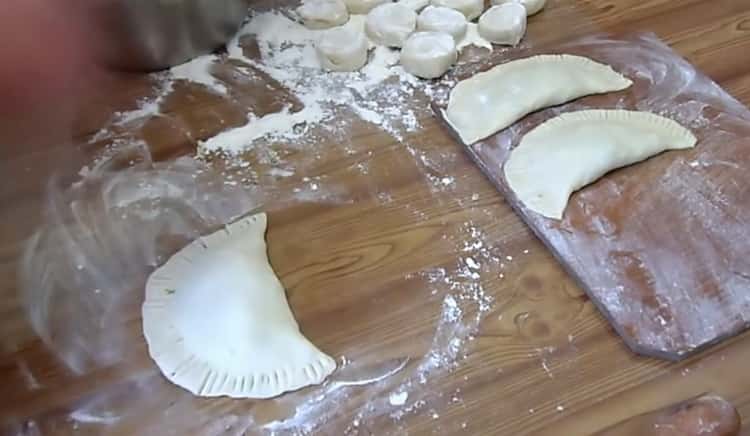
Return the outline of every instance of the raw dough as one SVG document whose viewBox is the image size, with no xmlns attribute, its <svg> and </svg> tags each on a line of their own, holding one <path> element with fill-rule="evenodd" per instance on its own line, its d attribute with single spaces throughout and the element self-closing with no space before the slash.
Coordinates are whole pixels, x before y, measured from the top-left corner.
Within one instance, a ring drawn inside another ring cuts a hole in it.
<svg viewBox="0 0 750 436">
<path fill-rule="evenodd" d="M 608 66 L 584 57 L 572 55 L 540 55 L 501 64 L 458 83 L 451 92 L 445 117 L 466 144 L 471 144 L 509 126 L 531 112 L 547 107 L 558 105 L 588 95 L 622 90 L 631 86 L 632 82 Z"/>
<path fill-rule="evenodd" d="M 442 76 L 457 60 L 457 53 L 455 41 L 448 33 L 428 31 L 413 33 L 406 42 L 401 52 L 401 63 L 406 71 L 418 77 L 430 79 Z"/>
<path fill-rule="evenodd" d="M 511 2 L 496 6 L 493 6 L 484 13 L 480 18 L 478 22 L 478 29 L 481 36 L 492 43 L 513 46 L 517 45 L 523 37 L 526 31 L 526 9 L 519 3 Z"/>
<path fill-rule="evenodd" d="M 431 4 L 435 6 L 441 6 L 446 7 L 460 11 L 470 21 L 475 19 L 481 15 L 484 10 L 484 0 L 431 0 Z"/>
<path fill-rule="evenodd" d="M 355 71 L 361 68 L 366 64 L 368 57 L 368 42 L 361 25 L 349 24 L 328 30 L 325 30 L 316 45 L 317 52 L 322 66 L 331 71 Z"/>
<path fill-rule="evenodd" d="M 390 0 L 343 0 L 346 5 L 348 10 L 350 14 L 366 14 L 374 8 L 379 5 L 390 2 Z"/>
<path fill-rule="evenodd" d="M 690 131 L 674 121 L 651 113 L 621 110 L 586 110 L 563 114 L 540 125 L 529 132 L 523 137 L 518 147 L 513 150 L 504 168 L 505 178 L 518 199 L 528 208 L 549 218 L 561 219 L 570 195 L 577 190 L 595 181 L 611 170 L 639 162 L 666 150 L 692 148 L 696 143 L 696 138 Z"/>
<path fill-rule="evenodd" d="M 401 47 L 409 36 L 413 33 L 416 27 L 417 15 L 413 10 L 408 7 L 398 3 L 386 3 L 371 10 L 367 17 L 365 27 L 367 34 L 375 43 L 389 47 Z"/>
<path fill-rule="evenodd" d="M 397 4 L 398 3 L 408 7 L 416 12 L 418 12 L 422 10 L 430 4 L 430 0 L 398 0 Z"/>
<path fill-rule="evenodd" d="M 450 34 L 456 42 L 461 41 L 466 34 L 467 28 L 467 21 L 464 15 L 458 11 L 454 9 L 438 6 L 427 6 L 419 15 L 417 19 L 417 29 L 421 31 L 436 31 Z"/>
<path fill-rule="evenodd" d="M 467 25 L 467 30 L 465 36 L 457 44 L 457 48 L 460 52 L 464 48 L 471 45 L 482 48 L 486 48 L 487 50 L 492 51 L 493 47 L 491 43 L 483 38 L 479 35 L 478 28 L 478 24 L 469 22 Z"/>
<path fill-rule="evenodd" d="M 497 5 L 504 4 L 510 2 L 516 2 L 520 3 L 524 6 L 526 10 L 527 16 L 531 16 L 541 11 L 544 7 L 546 3 L 546 0 L 491 0 L 492 5 Z"/>
<path fill-rule="evenodd" d="M 349 14 L 343 0 L 304 0 L 301 6 L 297 8 L 297 12 L 302 20 L 304 25 L 311 29 L 324 29 L 342 25 L 346 23 L 349 18 Z"/>
<path fill-rule="evenodd" d="M 258 214 L 229 225 L 224 229 L 193 242 L 173 256 L 150 276 L 146 286 L 146 297 L 142 309 L 144 334 L 151 356 L 167 379 L 199 396 L 227 396 L 241 398 L 270 398 L 285 392 L 320 383 L 336 368 L 335 361 L 321 352 L 301 334 L 287 302 L 284 290 L 268 262 L 265 242 L 266 214 Z"/>
</svg>

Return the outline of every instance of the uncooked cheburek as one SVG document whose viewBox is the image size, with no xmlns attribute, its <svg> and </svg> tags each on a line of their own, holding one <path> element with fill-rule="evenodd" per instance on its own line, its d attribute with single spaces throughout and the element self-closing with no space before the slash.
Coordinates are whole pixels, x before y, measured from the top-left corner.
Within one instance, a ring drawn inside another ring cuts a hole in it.
<svg viewBox="0 0 750 436">
<path fill-rule="evenodd" d="M 632 82 L 608 66 L 584 57 L 572 55 L 539 55 L 505 63 L 460 82 L 451 90 L 448 106 L 445 112 L 448 121 L 464 143 L 471 144 L 504 129 L 531 112 L 547 107 L 561 104 L 586 95 L 622 90 L 631 86 Z"/>
<path fill-rule="evenodd" d="M 690 131 L 674 121 L 651 113 L 621 110 L 585 110 L 562 114 L 536 127 L 523 137 L 518 147 L 514 149 L 504 166 L 505 179 L 519 200 L 529 209 L 549 218 L 561 219 L 570 195 L 577 190 L 595 181 L 611 170 L 639 162 L 666 150 L 693 148 L 697 140 Z"/>
<path fill-rule="evenodd" d="M 146 297 L 142 309 L 144 334 L 151 356 L 167 379 L 199 396 L 226 396 L 240 398 L 270 398 L 285 392 L 322 382 L 336 367 L 335 361 L 321 352 L 302 335 L 286 300 L 285 291 L 268 262 L 265 242 L 266 214 L 257 214 L 229 225 L 224 229 L 194 241 L 176 254 L 150 276 L 146 286 Z"/>
</svg>

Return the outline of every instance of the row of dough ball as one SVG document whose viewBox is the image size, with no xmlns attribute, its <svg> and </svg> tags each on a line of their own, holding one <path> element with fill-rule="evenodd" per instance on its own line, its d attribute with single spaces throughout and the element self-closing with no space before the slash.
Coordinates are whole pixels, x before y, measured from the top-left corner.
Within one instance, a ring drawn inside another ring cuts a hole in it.
<svg viewBox="0 0 750 436">
<path fill-rule="evenodd" d="M 440 77 L 456 62 L 458 55 L 456 45 L 466 33 L 469 20 L 479 17 L 478 29 L 481 36 L 489 41 L 497 44 L 516 45 L 524 35 L 526 27 L 526 15 L 537 13 L 544 5 L 544 0 L 492 0 L 494 5 L 483 14 L 484 0 L 400 0 L 396 3 L 386 0 L 305 0 L 297 11 L 306 26 L 315 29 L 337 26 L 323 33 L 317 45 L 323 67 L 335 71 L 355 71 L 367 63 L 369 44 L 367 37 L 377 44 L 390 47 L 401 48 L 401 63 L 405 70 L 419 77 L 426 78 Z M 364 29 L 349 20 L 349 12 L 369 10 L 365 20 Z"/>
</svg>

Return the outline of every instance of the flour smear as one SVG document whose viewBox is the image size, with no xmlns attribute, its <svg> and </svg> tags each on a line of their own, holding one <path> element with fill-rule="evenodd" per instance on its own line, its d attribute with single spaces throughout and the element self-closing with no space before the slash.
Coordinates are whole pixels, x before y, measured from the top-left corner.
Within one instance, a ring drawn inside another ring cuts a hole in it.
<svg viewBox="0 0 750 436">
<path fill-rule="evenodd" d="M 435 197 L 420 206 L 410 202 L 405 208 L 418 220 L 428 220 L 427 210 L 437 203 L 457 201 L 455 197 L 475 199 L 473 192 L 462 192 L 461 175 L 448 175 L 461 149 L 432 151 L 429 145 L 414 138 L 422 127 L 420 120 L 433 116 L 428 101 L 446 97 L 438 81 L 425 81 L 412 76 L 399 65 L 399 51 L 372 44 L 367 65 L 358 72 L 329 72 L 321 70 L 314 45 L 321 33 L 298 24 L 292 11 L 280 9 L 253 13 L 234 38 L 228 43 L 225 52 L 203 56 L 165 72 L 154 74 L 155 96 L 140 102 L 136 110 L 120 113 L 91 140 L 110 144 L 95 164 L 117 155 L 117 151 L 126 141 L 117 134 L 137 128 L 155 117 L 170 117 L 160 111 L 163 103 L 172 94 L 178 81 L 188 81 L 219 97 L 233 100 L 233 89 L 216 71 L 230 64 L 234 74 L 260 82 L 264 74 L 294 98 L 275 112 L 263 113 L 260 108 L 246 107 L 246 123 L 197 141 L 196 159 L 218 156 L 226 163 L 223 183 L 229 188 L 255 180 L 258 175 L 244 156 L 251 150 L 265 156 L 259 163 L 271 167 L 263 172 L 267 181 L 300 178 L 300 183 L 291 191 L 298 202 L 329 201 L 339 187 L 327 183 L 326 176 L 307 175 L 304 160 L 319 153 L 321 147 L 338 147 L 335 151 L 346 155 L 364 151 L 346 144 L 355 125 L 367 124 L 388 134 L 398 146 L 403 148 Z M 369 366 L 373 363 L 341 356 L 342 364 L 329 381 L 309 392 L 287 394 L 273 403 L 287 411 L 270 421 L 259 421 L 256 413 L 210 413 L 196 409 L 194 399 L 188 396 L 170 397 L 153 382 L 154 374 L 145 374 L 132 382 L 143 405 L 126 412 L 109 404 L 116 391 L 101 394 L 108 399 L 72 412 L 68 418 L 77 425 L 117 423 L 146 412 L 155 398 L 171 402 L 158 423 L 142 423 L 146 430 L 190 431 L 200 424 L 205 434 L 238 434 L 261 431 L 270 434 L 314 434 L 332 420 L 340 420 L 338 405 L 346 402 L 348 410 L 353 411 L 347 432 L 355 434 L 373 421 L 387 419 L 397 428 L 406 417 L 426 413 L 439 420 L 438 409 L 446 407 L 442 394 L 427 386 L 459 367 L 484 315 L 490 311 L 494 301 L 482 288 L 482 275 L 496 258 L 490 259 L 482 232 L 469 221 L 463 227 L 445 230 L 442 238 L 457 255 L 455 265 L 429 269 L 403 277 L 404 285 L 429 291 L 414 295 L 437 306 L 434 334 L 423 357 L 398 359 L 374 370 Z M 459 47 L 472 45 L 491 49 L 491 45 L 480 38 L 473 23 Z M 392 202 L 394 193 L 379 190 L 375 197 L 382 205 Z M 371 179 L 366 159 L 354 167 L 363 179 Z M 364 17 L 354 15 L 346 26 L 364 26 Z M 259 191 L 279 192 L 275 183 L 261 185 Z M 289 161 L 284 156 L 292 148 L 303 156 Z M 461 403 L 460 392 L 447 393 L 453 403 Z M 84 180 L 91 171 L 87 166 L 80 172 Z M 186 415 L 193 416 L 193 423 L 183 422 Z M 374 152 L 365 150 L 363 154 L 369 159 Z M 330 138 L 341 138 L 339 145 Z"/>
</svg>

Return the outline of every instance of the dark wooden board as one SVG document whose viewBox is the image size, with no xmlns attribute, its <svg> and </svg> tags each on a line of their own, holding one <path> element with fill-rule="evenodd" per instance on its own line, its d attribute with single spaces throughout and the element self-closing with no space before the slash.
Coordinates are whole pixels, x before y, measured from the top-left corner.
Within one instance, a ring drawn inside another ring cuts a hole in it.
<svg viewBox="0 0 750 436">
<path fill-rule="evenodd" d="M 579 283 L 633 351 L 676 361 L 746 329 L 750 324 L 750 243 L 747 239 L 750 222 L 750 111 L 651 34 L 637 34 L 618 37 L 604 35 L 592 36 L 547 48 L 539 47 L 491 58 L 477 67 L 459 72 L 459 80 L 503 62 L 540 53 L 568 53 L 582 55 L 611 65 L 635 82 L 631 90 L 586 98 L 531 114 L 507 129 L 472 145 L 463 144 L 471 157 L 505 197 L 510 205 Z M 502 168 L 511 150 L 528 130 L 559 113 L 590 108 L 622 108 L 651 111 L 674 119 L 694 131 L 699 141 L 694 150 L 667 152 L 636 165 L 617 170 L 572 195 L 562 221 L 548 219 L 524 208 L 504 180 Z M 432 106 L 449 131 L 442 110 L 447 102 L 441 100 Z"/>
</svg>

